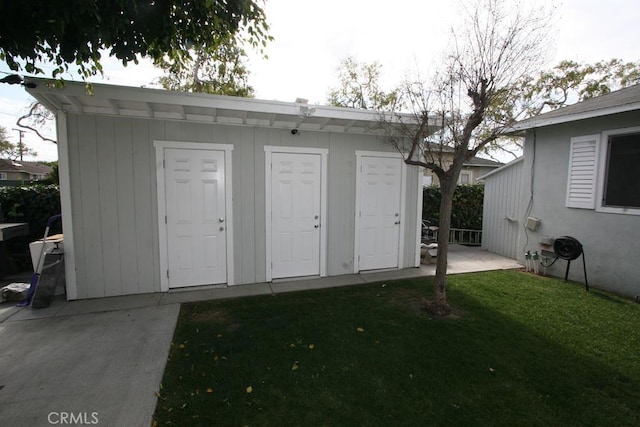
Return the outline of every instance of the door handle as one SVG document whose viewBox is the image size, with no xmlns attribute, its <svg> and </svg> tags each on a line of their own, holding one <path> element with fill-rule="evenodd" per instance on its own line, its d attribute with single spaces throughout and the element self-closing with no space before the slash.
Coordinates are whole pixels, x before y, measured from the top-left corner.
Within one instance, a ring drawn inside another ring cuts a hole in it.
<svg viewBox="0 0 640 427">
<path fill-rule="evenodd" d="M 219 218 L 219 222 L 222 223 L 223 223 L 225 219 L 223 218 Z"/>
<path fill-rule="evenodd" d="M 397 225 L 400 224 L 400 221 L 399 220 L 394 223 L 395 224 Z"/>
<path fill-rule="evenodd" d="M 318 229 L 316 228 L 319 228 L 319 224 L 315 224 L 314 227 L 314 228 Z"/>
</svg>

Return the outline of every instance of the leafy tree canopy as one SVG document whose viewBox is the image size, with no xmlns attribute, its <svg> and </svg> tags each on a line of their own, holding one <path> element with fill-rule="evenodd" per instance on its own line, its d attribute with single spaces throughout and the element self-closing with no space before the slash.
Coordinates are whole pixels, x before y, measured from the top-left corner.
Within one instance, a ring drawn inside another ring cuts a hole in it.
<svg viewBox="0 0 640 427">
<path fill-rule="evenodd" d="M 487 116 L 493 122 L 507 125 L 542 113 L 560 108 L 617 90 L 640 83 L 640 62 L 634 61 L 626 62 L 620 59 L 600 60 L 594 63 L 583 63 L 567 60 L 562 61 L 552 68 L 526 75 L 509 87 L 503 88 L 496 94 L 491 105 L 487 110 Z M 520 154 L 522 138 L 503 135 L 491 142 L 482 150 L 487 154 L 498 152 L 507 152 L 516 157 Z"/>
<path fill-rule="evenodd" d="M 15 160 L 19 159 L 23 156 L 27 155 L 31 156 L 35 156 L 38 154 L 33 150 L 25 145 L 15 144 L 10 142 L 7 137 L 7 131 L 5 127 L 0 126 L 0 158 L 4 159 Z"/>
<path fill-rule="evenodd" d="M 125 64 L 138 61 L 139 56 L 160 60 L 165 57 L 179 64 L 190 59 L 192 49 L 215 50 L 220 42 L 231 37 L 243 37 L 252 47 L 261 51 L 270 39 L 263 9 L 253 0 L 32 0 L 28 1 L 5 1 L 0 4 L 0 56 L 14 72 L 24 69 L 27 73 L 45 74 L 39 64 L 50 63 L 54 65 L 53 78 L 69 70 L 69 66 L 76 65 L 78 74 L 86 78 L 101 72 L 101 49 L 106 50 Z"/>
<path fill-rule="evenodd" d="M 181 91 L 247 97 L 254 97 L 254 88 L 248 84 L 249 71 L 244 64 L 243 59 L 247 56 L 245 50 L 239 45 L 239 41 L 235 38 L 228 38 L 218 45 L 217 49 L 209 51 L 201 48 L 194 51 L 194 55 L 181 63 L 165 58 L 155 61 L 155 65 L 164 70 L 165 74 L 157 80 L 165 89 Z"/>
<path fill-rule="evenodd" d="M 390 111 L 396 108 L 399 97 L 397 88 L 386 92 L 382 89 L 380 80 L 382 65 L 377 62 L 370 63 L 360 62 L 353 57 L 349 57 L 341 61 L 337 70 L 338 78 L 338 86 L 329 90 L 328 97 L 328 101 L 329 105 L 341 107 L 364 109 L 384 111 Z"/>
<path fill-rule="evenodd" d="M 524 113 L 528 117 L 533 116 L 545 111 L 560 108 L 564 106 L 609 93 L 619 89 L 640 83 L 640 62 L 625 62 L 620 59 L 601 60 L 591 64 L 566 60 L 561 62 L 550 70 L 541 71 L 540 74 L 528 76 L 517 84 L 521 91 L 521 102 L 528 106 Z"/>
</svg>

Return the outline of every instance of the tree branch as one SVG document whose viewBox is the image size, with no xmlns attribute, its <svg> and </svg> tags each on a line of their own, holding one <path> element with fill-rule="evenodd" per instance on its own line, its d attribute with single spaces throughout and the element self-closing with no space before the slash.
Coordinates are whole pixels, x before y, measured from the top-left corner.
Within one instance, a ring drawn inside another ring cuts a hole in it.
<svg viewBox="0 0 640 427">
<path fill-rule="evenodd" d="M 28 113 L 22 116 L 18 119 L 16 123 L 19 127 L 27 129 L 32 131 L 44 141 L 48 141 L 57 144 L 57 141 L 51 139 L 44 136 L 35 128 L 28 125 L 22 123 L 22 121 L 27 119 L 31 117 L 36 109 L 41 105 L 36 102 L 31 107 Z"/>
</svg>

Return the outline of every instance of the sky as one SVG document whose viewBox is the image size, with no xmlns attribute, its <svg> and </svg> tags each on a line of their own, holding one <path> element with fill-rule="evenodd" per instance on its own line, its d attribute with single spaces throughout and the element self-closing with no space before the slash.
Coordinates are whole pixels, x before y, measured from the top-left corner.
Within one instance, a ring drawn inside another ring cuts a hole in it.
<svg viewBox="0 0 640 427">
<path fill-rule="evenodd" d="M 327 93 L 337 82 L 337 68 L 341 60 L 351 56 L 362 62 L 379 62 L 382 66 L 382 84 L 391 87 L 409 72 L 429 70 L 434 65 L 448 44 L 450 29 L 456 25 L 457 7 L 453 0 L 267 0 L 264 7 L 274 40 L 267 47 L 268 60 L 252 54 L 247 65 L 251 73 L 249 83 L 255 88 L 255 98 L 293 102 L 297 98 L 306 98 L 313 104 L 326 104 Z M 628 61 L 640 60 L 637 42 L 640 38 L 640 2 L 636 0 L 563 0 L 557 3 L 554 14 L 555 28 L 549 35 L 549 63 L 541 65 L 541 69 L 549 68 L 564 59 L 587 62 L 618 58 Z M 123 67 L 112 58 L 103 61 L 105 75 L 91 80 L 97 83 L 153 87 L 153 80 L 162 74 L 147 61 Z M 16 119 L 27 112 L 32 99 L 22 87 L 0 84 L 0 125 L 7 129 L 10 142 L 18 143 Z M 40 141 L 36 135 L 27 133 L 24 143 L 38 153 L 37 160 L 51 161 L 58 158 L 55 144 Z M 4 63 L 0 62 L 0 78 L 10 71 Z M 46 135 L 55 139 L 55 131 L 51 128 Z M 78 80 L 77 76 L 66 75 L 65 78 Z M 536 0 L 543 4 L 553 0 Z"/>
</svg>

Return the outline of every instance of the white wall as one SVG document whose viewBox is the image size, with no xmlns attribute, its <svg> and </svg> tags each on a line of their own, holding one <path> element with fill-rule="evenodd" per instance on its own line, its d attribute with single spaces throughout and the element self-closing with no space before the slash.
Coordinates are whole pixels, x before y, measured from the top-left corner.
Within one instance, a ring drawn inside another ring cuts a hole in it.
<svg viewBox="0 0 640 427">
<path fill-rule="evenodd" d="M 523 161 L 518 161 L 485 178 L 483 213 L 482 248 L 489 251 L 515 260 L 522 249 L 519 242 L 519 233 L 523 223 L 523 209 L 521 201 L 523 197 Z"/>
</svg>

